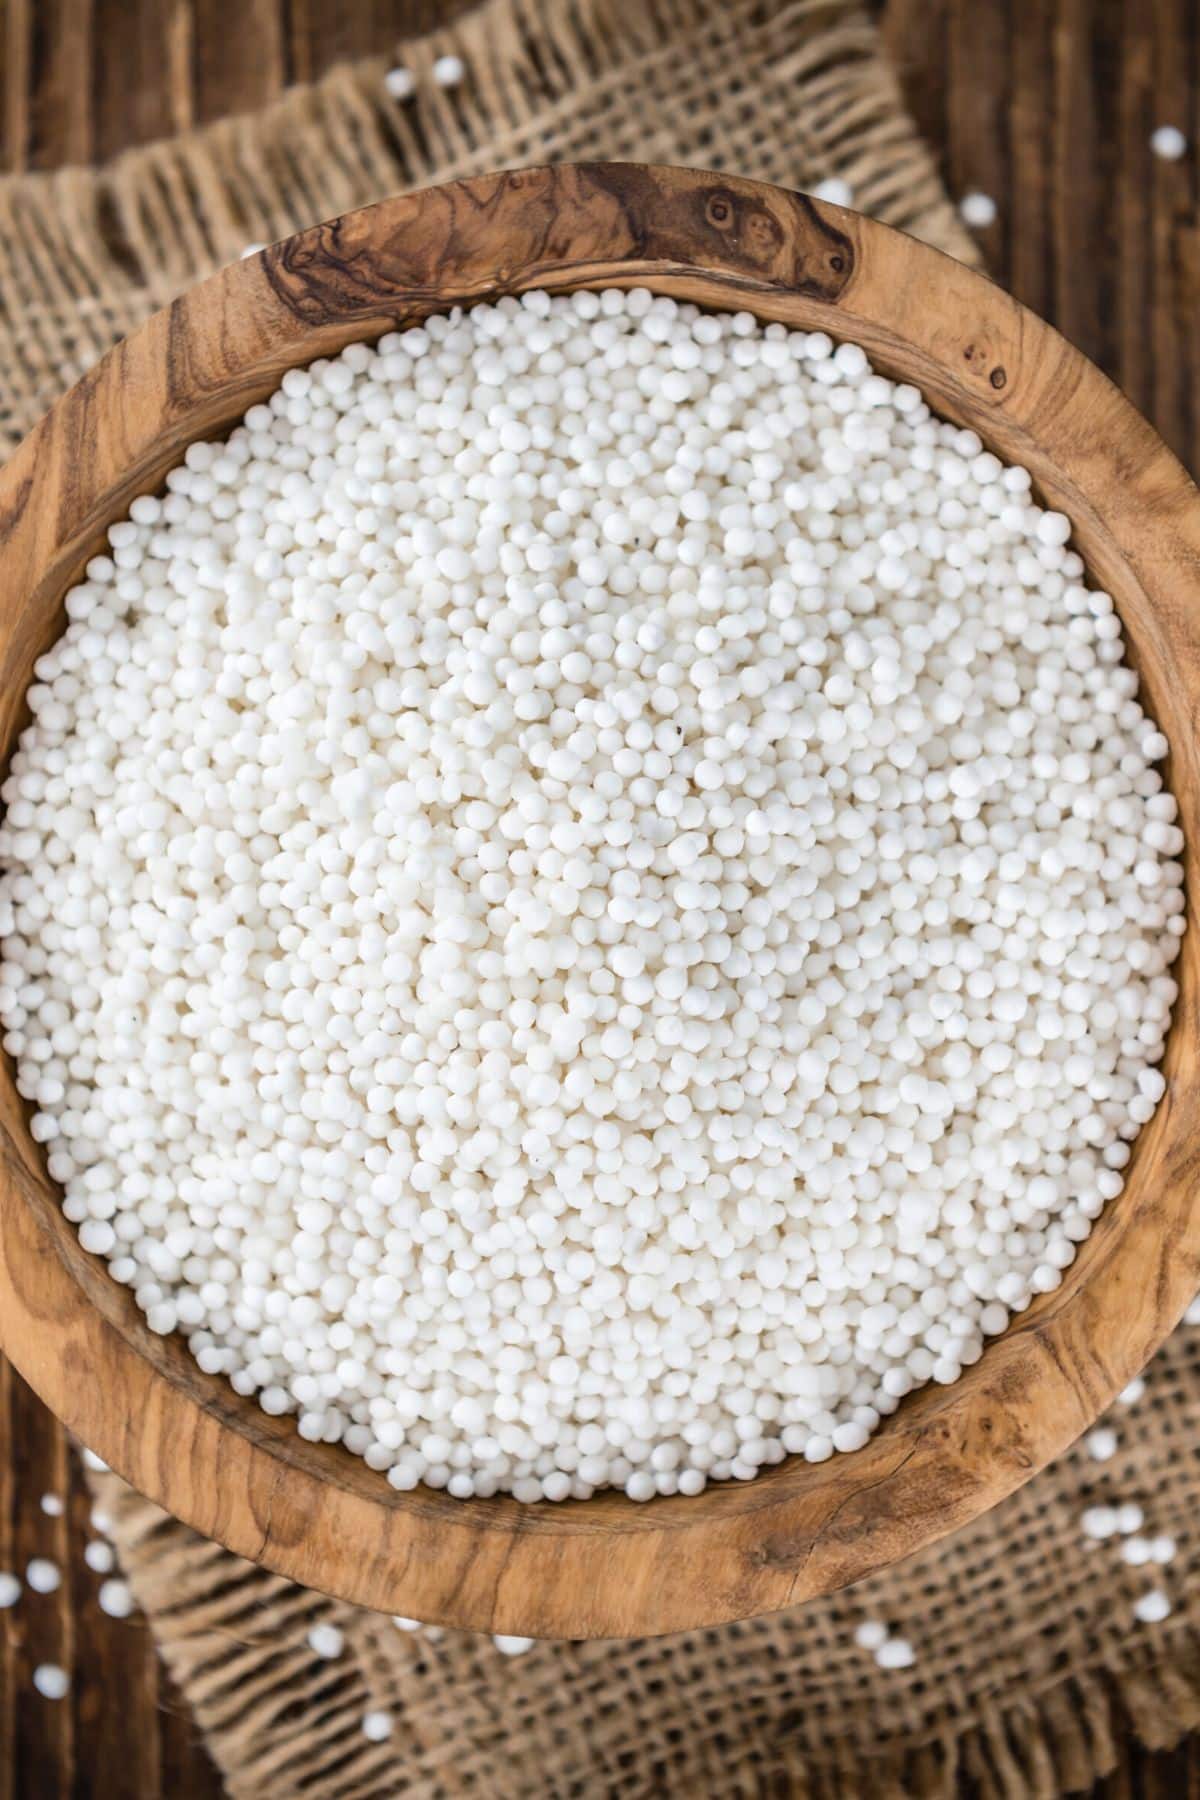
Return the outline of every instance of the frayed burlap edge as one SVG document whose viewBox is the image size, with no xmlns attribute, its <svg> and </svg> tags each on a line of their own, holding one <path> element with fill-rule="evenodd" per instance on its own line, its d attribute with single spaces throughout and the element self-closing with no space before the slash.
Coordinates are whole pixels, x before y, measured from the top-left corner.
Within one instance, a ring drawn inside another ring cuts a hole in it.
<svg viewBox="0 0 1200 1800">
<path fill-rule="evenodd" d="M 0 453 L 14 444 L 58 393 L 149 314 L 190 284 L 258 244 L 395 191 L 488 169 L 562 160 L 643 159 L 724 168 L 802 188 L 836 175 L 851 184 L 856 206 L 971 262 L 978 256 L 940 184 L 933 160 L 902 110 L 896 83 L 865 17 L 836 0 L 490 0 L 454 27 L 402 48 L 418 87 L 408 102 L 388 97 L 381 60 L 338 68 L 316 85 L 295 89 L 265 110 L 127 153 L 99 171 L 77 169 L 0 181 Z M 468 71 L 460 87 L 442 89 L 431 78 L 433 62 L 452 49 Z"/>
<path fill-rule="evenodd" d="M 487 1638 L 459 1631 L 401 1634 L 390 1621 L 298 1587 L 198 1537 L 108 1473 L 90 1477 L 137 1601 L 151 1621 L 165 1661 L 193 1708 L 235 1800 L 368 1800 L 477 1793 L 499 1800 L 617 1793 L 624 1800 L 661 1794 L 735 1797 L 779 1793 L 815 1800 L 953 1800 L 966 1787 L 981 1800 L 1051 1800 L 1089 1788 L 1115 1768 L 1118 1743 L 1131 1734 L 1152 1749 L 1167 1749 L 1200 1723 L 1200 1639 L 1185 1623 L 1157 1640 L 1155 1658 L 1125 1655 L 1066 1675 L 1033 1693 L 999 1692 L 918 1743 L 907 1732 L 884 1731 L 873 1755 L 835 1739 L 821 1756 L 789 1732 L 787 1712 L 777 1714 L 773 1736 L 747 1734 L 732 1693 L 722 1719 L 702 1705 L 689 1717 L 687 1681 L 672 1689 L 671 1663 L 716 1649 L 721 1631 L 633 1644 L 540 1644 L 520 1661 L 503 1661 Z M 738 1658 L 786 1655 L 797 1615 L 736 1626 Z M 333 1661 L 315 1656 L 306 1639 L 315 1623 L 336 1624 L 346 1647 Z M 367 1742 L 360 1727 L 366 1711 L 390 1708 L 395 1731 L 383 1744 Z M 577 1781 L 553 1742 L 566 1728 L 580 1734 Z M 482 1734 L 462 1702 L 491 1691 Z M 660 1761 L 648 1740 L 657 1728 L 672 1743 Z M 648 1689 L 661 1716 L 651 1724 L 643 1717 Z M 640 1678 L 629 1684 L 624 1665 L 637 1662 Z"/>
</svg>

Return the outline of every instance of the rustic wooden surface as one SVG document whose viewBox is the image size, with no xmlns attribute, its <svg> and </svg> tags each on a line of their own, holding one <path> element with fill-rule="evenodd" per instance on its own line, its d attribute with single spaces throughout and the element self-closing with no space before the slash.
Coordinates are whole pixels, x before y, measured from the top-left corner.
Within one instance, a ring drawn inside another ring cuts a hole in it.
<svg viewBox="0 0 1200 1800">
<path fill-rule="evenodd" d="M 1200 21 L 1193 0 L 888 0 L 877 6 L 919 122 L 942 152 L 953 191 L 979 188 L 996 198 L 1000 214 L 980 239 L 994 273 L 1113 374 L 1193 469 L 1200 466 L 1200 352 L 1193 330 L 1200 273 L 1196 159 L 1169 166 L 1149 156 L 1149 130 L 1170 121 L 1195 134 Z M 0 1800 L 53 1800 L 68 1795 L 201 1800 L 221 1790 L 141 1628 L 105 1619 L 95 1605 L 96 1578 L 81 1566 L 89 1500 L 60 1432 L 15 1376 L 0 1368 L 0 1567 L 22 1567 L 30 1554 L 54 1554 L 69 1572 L 59 1593 L 0 1616 Z M 451 10 L 432 0 L 241 0 L 232 32 L 225 0 L 0 0 L 0 165 L 15 170 L 95 158 L 226 111 L 261 104 L 288 82 L 316 74 L 337 58 L 386 50 L 398 36 Z M 1188 1746 L 1155 1758 L 1128 1747 L 1103 1799 L 1200 1796 L 1200 1752 Z M 30 1669 L 48 1656 L 75 1663 L 71 1700 L 54 1707 L 31 1692 Z M 45 1518 L 37 1503 L 46 1490 L 70 1496 L 65 1520 Z"/>
</svg>

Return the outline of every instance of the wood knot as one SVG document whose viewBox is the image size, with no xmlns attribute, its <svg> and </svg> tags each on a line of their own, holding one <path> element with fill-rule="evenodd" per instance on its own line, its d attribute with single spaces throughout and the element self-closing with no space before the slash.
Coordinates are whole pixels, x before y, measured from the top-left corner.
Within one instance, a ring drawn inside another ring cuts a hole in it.
<svg viewBox="0 0 1200 1800">
<path fill-rule="evenodd" d="M 623 255 L 703 269 L 721 279 L 738 278 L 835 302 L 846 286 L 856 265 L 852 237 L 820 216 L 805 196 L 687 171 L 646 169 L 625 164 L 589 166 L 579 172 L 580 198 L 597 242 L 603 241 L 607 260 Z"/>
<path fill-rule="evenodd" d="M 811 1540 L 806 1539 L 798 1543 L 791 1538 L 768 1538 L 752 1547 L 748 1552 L 748 1561 L 757 1568 L 790 1570 L 796 1566 L 811 1549 Z"/>
<path fill-rule="evenodd" d="M 702 210 L 703 224 L 723 237 L 723 253 L 760 272 L 766 272 L 777 260 L 784 248 L 784 235 L 780 224 L 766 205 L 751 197 L 740 196 L 729 188 L 716 188 L 704 196 Z"/>
<path fill-rule="evenodd" d="M 963 357 L 966 362 L 982 366 L 980 373 L 986 367 L 991 353 L 986 344 L 982 345 L 972 342 L 963 347 Z M 988 372 L 988 379 L 991 386 L 996 391 L 1002 391 L 1007 385 L 1007 372 L 1003 366 L 997 365 Z"/>
</svg>

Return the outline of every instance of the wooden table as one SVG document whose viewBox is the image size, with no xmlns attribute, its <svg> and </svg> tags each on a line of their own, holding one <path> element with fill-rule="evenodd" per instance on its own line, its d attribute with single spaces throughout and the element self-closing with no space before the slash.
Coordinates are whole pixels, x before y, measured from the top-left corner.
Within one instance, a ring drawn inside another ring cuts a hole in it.
<svg viewBox="0 0 1200 1800">
<path fill-rule="evenodd" d="M 1200 297 L 1200 151 L 1172 165 L 1151 156 L 1149 134 L 1160 123 L 1178 124 L 1200 147 L 1200 0 L 876 0 L 876 9 L 917 120 L 939 150 L 952 192 L 982 191 L 997 201 L 997 220 L 979 237 L 996 278 L 1059 327 L 1117 380 L 1192 468 L 1200 468 L 1200 349 L 1194 329 Z M 178 1694 L 168 1684 L 144 1626 L 108 1619 L 96 1605 L 97 1577 L 82 1564 L 91 1501 L 60 1429 L 12 1372 L 0 1363 L 0 1569 L 22 1569 L 32 1555 L 50 1556 L 65 1572 L 59 1591 L 0 1614 L 0 1800 L 206 1800 L 222 1790 Z M 0 168 L 20 170 L 107 158 L 128 146 L 270 100 L 288 83 L 310 79 L 339 59 L 388 51 L 398 38 L 458 9 L 432 0 L 176 0 L 0 0 Z M 1154 1757 L 1127 1746 L 1120 1768 L 1095 1796 L 1200 1800 L 1200 1747 L 1186 1742 L 1176 1753 Z M 32 1689 L 31 1671 L 41 1661 L 58 1661 L 74 1671 L 72 1692 L 64 1703 L 47 1702 Z M 40 1510 L 44 1493 L 64 1498 L 61 1518 Z"/>
</svg>

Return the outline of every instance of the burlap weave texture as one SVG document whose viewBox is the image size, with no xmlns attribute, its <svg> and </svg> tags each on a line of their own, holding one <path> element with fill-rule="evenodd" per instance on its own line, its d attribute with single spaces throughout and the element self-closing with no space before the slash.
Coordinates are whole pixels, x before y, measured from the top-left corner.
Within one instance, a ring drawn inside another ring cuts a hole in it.
<svg viewBox="0 0 1200 1800">
<path fill-rule="evenodd" d="M 563 160 L 631 159 L 720 168 L 793 186 L 811 186 L 836 173 L 851 182 L 858 207 L 970 261 L 976 254 L 941 186 L 932 160 L 904 114 L 871 26 L 845 0 L 489 0 L 454 29 L 404 46 L 404 60 L 418 79 L 418 98 L 398 103 L 387 96 L 380 62 L 341 67 L 316 86 L 295 89 L 269 110 L 128 153 L 99 172 L 82 168 L 0 181 L 0 454 L 11 448 L 53 399 L 109 347 L 182 289 L 238 256 L 244 250 L 395 191 L 485 170 Z M 458 88 L 442 89 L 429 79 L 433 62 L 449 48 L 463 57 L 469 73 Z"/>
<path fill-rule="evenodd" d="M 1145 1399 L 1109 1415 L 1120 1445 L 1112 1460 L 1098 1464 L 1081 1445 L 978 1522 L 919 1556 L 850 1590 L 773 1618 L 635 1643 L 540 1644 L 519 1658 L 503 1657 L 488 1637 L 457 1631 L 406 1633 L 387 1619 L 300 1589 L 207 1543 L 109 1476 L 97 1478 L 126 1570 L 176 1676 L 195 1708 L 236 1800 L 384 1800 L 469 1795 L 494 1800 L 639 1800 L 788 1794 L 807 1800 L 941 1800 L 969 1792 L 983 1800 L 1047 1800 L 1086 1787 L 1113 1766 L 1118 1736 L 1131 1730 L 1152 1746 L 1166 1746 L 1200 1722 L 1200 1599 L 1190 1585 L 1200 1550 L 1200 1329 L 1183 1325 L 1147 1371 Z M 1079 1524 L 1085 1508 L 1119 1499 L 1141 1503 L 1147 1533 L 1172 1535 L 1177 1556 L 1167 1569 L 1126 1567 L 1115 1542 L 1086 1540 Z M 877 1618 L 908 1637 L 917 1653 L 912 1669 L 883 1672 L 853 1640 L 857 1624 Z M 1134 1620 L 1133 1601 L 1154 1584 L 1166 1588 L 1175 1610 L 1153 1627 Z M 324 1663 L 307 1647 L 308 1630 L 325 1620 L 344 1630 L 344 1655 Z M 360 1728 L 366 1709 L 391 1709 L 395 1732 L 384 1744 L 368 1744 Z"/>
</svg>

